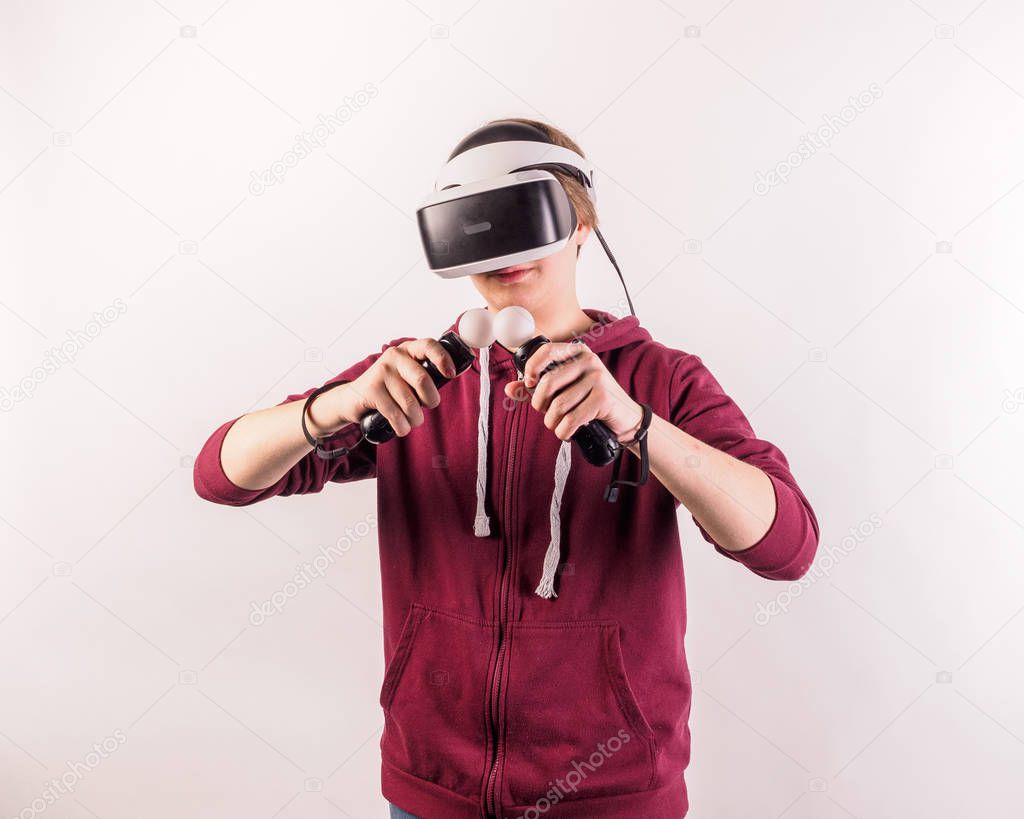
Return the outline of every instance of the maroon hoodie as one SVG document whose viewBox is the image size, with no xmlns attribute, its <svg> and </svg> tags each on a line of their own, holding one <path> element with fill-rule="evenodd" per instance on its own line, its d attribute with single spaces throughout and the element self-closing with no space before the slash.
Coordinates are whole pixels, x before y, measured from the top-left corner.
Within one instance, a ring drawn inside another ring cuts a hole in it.
<svg viewBox="0 0 1024 819">
<path fill-rule="evenodd" d="M 383 796 L 398 806 L 425 819 L 478 819 L 482 817 L 635 817 L 681 819 L 688 806 L 683 774 L 691 753 L 688 720 L 692 692 L 683 644 L 686 622 L 684 580 L 675 498 L 653 477 L 643 488 L 624 489 L 614 505 L 602 499 L 610 469 L 594 468 L 543 426 L 541 413 L 504 397 L 504 385 L 517 377 L 509 353 L 495 344 L 441 393 L 441 402 L 411 434 L 376 448 L 362 441 L 355 425 L 338 433 L 329 445 L 352 446 L 351 454 L 330 462 L 308 454 L 272 487 L 254 492 L 232 485 L 220 465 L 220 447 L 231 421 L 212 434 L 196 461 L 195 484 L 200 497 L 219 503 L 242 506 L 278 495 L 321 491 L 327 483 L 377 477 L 379 542 L 384 612 L 385 675 L 379 699 L 386 719 L 381 743 Z M 807 571 L 817 547 L 818 524 L 780 449 L 756 437 L 745 417 L 697 357 L 657 344 L 635 319 L 588 311 L 597 323 L 585 340 L 631 396 L 695 437 L 767 472 L 775 489 L 778 513 L 761 541 L 742 552 L 719 551 L 767 579 L 794 580 Z M 547 559 L 554 564 L 554 597 L 536 593 Z M 374 354 L 331 380 L 353 380 L 375 361 Z M 636 469 L 636 459 L 627 454 L 626 474 Z"/>
</svg>

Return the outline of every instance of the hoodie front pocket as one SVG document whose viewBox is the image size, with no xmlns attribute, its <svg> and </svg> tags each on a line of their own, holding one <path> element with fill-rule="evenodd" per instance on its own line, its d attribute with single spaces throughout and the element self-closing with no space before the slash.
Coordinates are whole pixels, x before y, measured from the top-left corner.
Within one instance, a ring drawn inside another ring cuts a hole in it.
<svg viewBox="0 0 1024 819">
<path fill-rule="evenodd" d="M 621 656 L 617 622 L 513 624 L 506 712 L 505 755 L 505 786 L 514 805 L 532 804 L 541 798 L 558 801 L 640 791 L 652 787 L 656 771 L 656 749 L 652 731 L 631 690 Z"/>
<path fill-rule="evenodd" d="M 385 713 L 385 729 L 381 741 L 382 756 L 387 762 L 413 775 L 470 797 L 478 797 L 486 747 L 485 713 L 487 665 L 493 650 L 496 629 L 493 624 L 431 609 L 415 604 L 410 609 L 394 654 L 385 674 L 379 701 Z"/>
</svg>

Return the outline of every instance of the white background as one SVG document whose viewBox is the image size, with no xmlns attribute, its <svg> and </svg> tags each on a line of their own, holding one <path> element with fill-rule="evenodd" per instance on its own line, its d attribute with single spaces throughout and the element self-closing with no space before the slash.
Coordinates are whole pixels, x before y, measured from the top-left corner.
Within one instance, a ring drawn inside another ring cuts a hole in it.
<svg viewBox="0 0 1024 819">
<path fill-rule="evenodd" d="M 822 819 L 1020 815 L 1019 775 L 1024 766 L 1024 539 L 1019 458 L 1024 438 L 1024 253 L 1019 235 L 1024 209 L 1024 13 L 1014 0 L 646 1 L 627 3 L 245 2 L 241 0 L 112 0 L 90 3 L 3 1 L 0 50 L 0 243 L 4 470 L 0 495 L 0 815 L 13 817 L 95 744 L 121 730 L 126 740 L 44 815 L 72 819 L 194 816 L 299 819 L 385 816 L 378 788 L 382 659 L 378 563 L 373 532 L 261 627 L 249 623 L 250 604 L 282 588 L 297 567 L 374 511 L 372 482 L 237 510 L 202 503 L 192 492 L 191 458 L 218 423 L 323 381 L 394 336 L 435 334 L 477 299 L 468 282 L 440 282 L 425 272 L 412 215 L 442 159 L 463 134 L 496 115 L 544 117 L 571 132 L 600 168 L 600 213 L 646 326 L 663 343 L 701 355 L 762 435 L 783 447 L 822 524 L 822 548 L 812 581 L 764 626 L 754 616 L 790 586 L 765 582 L 712 552 L 684 516 L 691 663 L 694 671 L 692 817 Z M 378 94 L 261 196 L 250 191 L 250 179 L 369 83 Z M 881 96 L 763 196 L 753 183 L 873 82 Z M 612 309 L 622 297 L 597 245 L 583 253 L 584 304 Z M 119 298 L 126 309 L 52 373 L 39 371 L 47 355 Z M 857 526 L 868 530 L 826 566 L 820 560 Z M 31 398 L 9 397 L 25 381 Z"/>
</svg>

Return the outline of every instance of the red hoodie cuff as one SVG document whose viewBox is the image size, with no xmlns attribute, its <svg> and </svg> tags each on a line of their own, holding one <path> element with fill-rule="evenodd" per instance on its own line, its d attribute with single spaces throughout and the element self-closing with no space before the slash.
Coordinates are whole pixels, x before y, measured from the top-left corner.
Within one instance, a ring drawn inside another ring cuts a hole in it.
<svg viewBox="0 0 1024 819">
<path fill-rule="evenodd" d="M 817 544 L 817 533 L 810 516 L 800 495 L 781 479 L 767 472 L 772 484 L 776 500 L 776 514 L 768 530 L 757 543 L 743 550 L 729 551 L 714 543 L 716 550 L 726 556 L 743 564 L 757 574 L 769 579 L 784 580 L 796 580 L 808 570 L 813 559 Z"/>
<path fill-rule="evenodd" d="M 222 445 L 228 431 L 238 419 L 233 419 L 220 426 L 209 438 L 197 457 L 194 466 L 194 482 L 197 493 L 205 500 L 223 504 L 241 506 L 252 502 L 266 490 L 249 490 L 238 486 L 229 479 L 223 469 L 221 458 Z"/>
</svg>

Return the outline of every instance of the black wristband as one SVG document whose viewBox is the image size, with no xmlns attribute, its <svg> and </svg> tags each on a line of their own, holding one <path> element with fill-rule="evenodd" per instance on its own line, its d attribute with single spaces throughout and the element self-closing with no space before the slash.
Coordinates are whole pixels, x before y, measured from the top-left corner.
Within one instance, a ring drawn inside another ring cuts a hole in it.
<svg viewBox="0 0 1024 819">
<path fill-rule="evenodd" d="M 642 414 L 642 418 L 637 432 L 630 443 L 641 443 L 646 439 L 649 428 L 653 419 L 653 410 L 649 405 L 641 404 Z"/>
<path fill-rule="evenodd" d="M 311 435 L 306 422 L 307 413 L 313 401 L 323 393 L 338 386 L 349 383 L 348 381 L 336 381 L 317 388 L 307 397 L 303 406 L 301 416 L 301 427 L 305 438 L 319 458 L 327 460 L 334 459 L 348 454 L 349 448 L 343 446 L 333 449 L 324 449 L 318 440 Z"/>
</svg>

